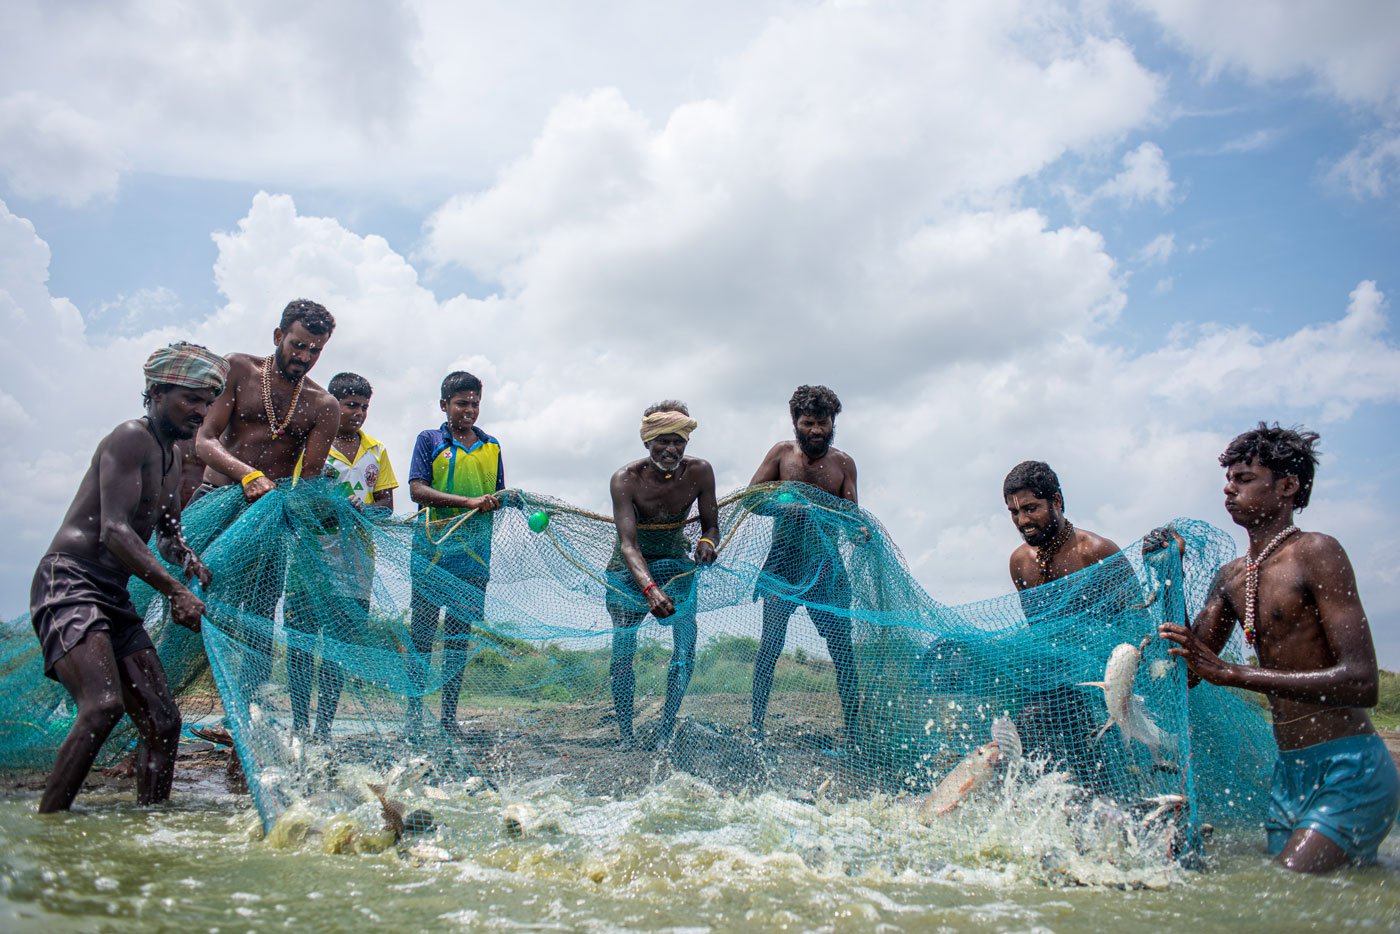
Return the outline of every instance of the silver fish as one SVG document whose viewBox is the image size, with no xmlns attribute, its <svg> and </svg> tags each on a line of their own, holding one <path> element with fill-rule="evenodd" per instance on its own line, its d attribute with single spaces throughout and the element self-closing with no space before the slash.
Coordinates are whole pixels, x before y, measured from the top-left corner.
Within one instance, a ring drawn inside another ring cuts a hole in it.
<svg viewBox="0 0 1400 934">
<path fill-rule="evenodd" d="M 1142 650 L 1129 642 L 1116 646 L 1108 659 L 1103 682 L 1081 682 L 1079 686 L 1102 688 L 1110 719 L 1093 735 L 1096 739 L 1104 735 L 1111 726 L 1117 724 L 1125 747 L 1135 740 L 1150 748 L 1155 760 L 1164 752 L 1175 755 L 1177 740 L 1159 727 L 1147 712 L 1144 699 L 1132 691 L 1142 657 Z"/>
<path fill-rule="evenodd" d="M 1002 755 L 998 743 L 994 741 L 985 744 L 972 751 L 956 766 L 945 775 L 931 793 L 923 798 L 917 812 L 918 821 L 925 824 L 954 810 L 968 797 L 985 784 L 994 774 L 998 764 L 1002 762 Z"/>
</svg>

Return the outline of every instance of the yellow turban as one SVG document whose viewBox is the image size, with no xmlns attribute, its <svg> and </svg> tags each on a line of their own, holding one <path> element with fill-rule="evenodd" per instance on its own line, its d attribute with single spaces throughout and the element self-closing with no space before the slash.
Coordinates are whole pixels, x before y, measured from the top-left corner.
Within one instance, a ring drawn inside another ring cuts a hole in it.
<svg viewBox="0 0 1400 934">
<path fill-rule="evenodd" d="M 687 440 L 692 432 L 698 427 L 698 421 L 681 412 L 669 410 L 662 410 L 643 417 L 640 430 L 641 440 L 646 443 L 665 434 L 676 434 Z"/>
</svg>

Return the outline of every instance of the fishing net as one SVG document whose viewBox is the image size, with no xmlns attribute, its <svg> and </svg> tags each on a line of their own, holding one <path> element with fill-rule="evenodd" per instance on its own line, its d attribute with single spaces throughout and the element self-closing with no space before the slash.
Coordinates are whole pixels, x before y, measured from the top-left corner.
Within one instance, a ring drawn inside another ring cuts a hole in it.
<svg viewBox="0 0 1400 934">
<path fill-rule="evenodd" d="M 1143 554 L 1140 541 L 1093 568 L 1023 593 L 961 606 L 943 606 L 921 588 L 883 526 L 870 513 L 804 485 L 770 483 L 721 500 L 719 558 L 712 566 L 693 564 L 698 525 L 641 528 L 640 543 L 655 578 L 677 606 L 673 617 L 656 621 L 624 567 L 611 520 L 545 496 L 509 490 L 502 510 L 426 524 L 355 508 L 326 482 L 279 489 L 247 507 L 236 486 L 207 495 L 186 511 L 185 534 L 213 571 L 202 638 L 170 623 L 148 589 L 133 586 L 187 720 L 227 725 L 265 828 L 275 835 L 370 839 L 375 827 L 460 848 L 544 828 L 597 836 L 644 829 L 667 815 L 622 808 L 658 786 L 707 789 L 667 797 L 670 809 L 722 811 L 725 802 L 758 802 L 789 840 L 842 828 L 966 849 L 991 848 L 992 828 L 1051 823 L 1055 848 L 1083 853 L 1128 848 L 1142 858 L 1170 863 L 1195 852 L 1201 824 L 1259 823 L 1274 749 L 1264 709 L 1246 697 L 1204 684 L 1188 692 L 1185 668 L 1154 634 L 1161 621 L 1191 619 L 1233 545 L 1226 535 L 1199 521 L 1172 522 L 1182 544 Z M 73 714 L 65 693 L 45 677 L 25 618 L 9 626 L 0 647 L 0 764 L 48 766 Z M 132 745 L 129 727 L 108 745 L 112 756 Z"/>
</svg>

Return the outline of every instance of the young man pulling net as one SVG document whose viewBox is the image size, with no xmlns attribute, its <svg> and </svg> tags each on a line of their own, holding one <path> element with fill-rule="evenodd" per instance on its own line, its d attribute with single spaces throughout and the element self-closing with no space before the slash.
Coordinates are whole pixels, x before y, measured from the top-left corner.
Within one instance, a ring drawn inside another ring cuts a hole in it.
<svg viewBox="0 0 1400 934">
<path fill-rule="evenodd" d="M 290 569 L 285 614 L 288 636 L 288 674 L 294 730 L 301 733 L 309 727 L 312 674 L 317 671 L 316 740 L 328 742 L 344 682 L 340 664 L 323 656 L 334 643 L 363 644 L 366 640 L 374 574 L 374 545 L 363 526 L 322 529 L 319 534 L 303 537 L 304 560 L 294 560 Z M 398 485 L 386 447 L 363 430 L 373 390 L 367 378 L 348 372 L 334 375 L 326 388 L 340 405 L 340 422 L 323 475 L 334 483 L 358 509 L 374 509 L 387 516 L 393 512 L 393 491 Z M 320 663 L 312 649 L 324 630 Z M 299 459 L 295 475 L 299 477 L 302 463 Z"/>
<path fill-rule="evenodd" d="M 447 374 L 440 387 L 440 407 L 446 417 L 440 428 L 424 430 L 417 437 L 410 466 L 409 490 L 414 504 L 427 509 L 423 521 L 415 525 L 411 563 L 411 612 L 410 635 L 416 655 L 408 670 L 416 688 L 407 703 L 405 732 L 414 737 L 421 732 L 423 696 L 431 666 L 431 655 L 441 616 L 443 636 L 440 727 L 452 742 L 467 742 L 456 716 L 464 671 L 470 654 L 472 627 L 484 619 L 486 593 L 490 572 L 492 521 L 489 514 L 500 507 L 506 480 L 500 442 L 477 426 L 484 388 L 479 378 L 463 370 Z"/>
<path fill-rule="evenodd" d="M 764 510 L 775 516 L 772 543 L 755 596 L 763 600 L 762 633 L 753 673 L 751 734 L 758 742 L 764 738 L 764 725 L 776 664 L 786 641 L 788 622 L 799 604 L 778 594 L 765 593 L 765 587 L 779 586 L 792 592 L 805 587 L 800 596 L 817 631 L 826 642 L 835 669 L 845 743 L 838 740 L 834 749 L 856 741 L 859 706 L 859 684 L 851 637 L 852 625 L 849 616 L 838 612 L 849 609 L 851 599 L 849 579 L 831 529 L 822 529 L 806 504 L 771 503 Z M 805 483 L 853 504 L 857 502 L 856 465 L 851 456 L 833 446 L 836 416 L 842 411 L 839 398 L 827 386 L 799 386 L 788 403 L 796 439 L 780 442 L 771 448 L 751 480 L 750 485 L 780 481 Z"/>
<path fill-rule="evenodd" d="M 302 477 L 319 477 L 339 424 L 340 408 L 337 400 L 307 377 L 335 328 L 334 318 L 322 305 L 300 298 L 287 304 L 273 333 L 274 351 L 265 357 L 239 353 L 229 355 L 229 387 L 211 408 L 196 440 L 199 459 L 206 465 L 203 483 L 191 500 L 191 505 L 215 489 L 239 483 L 249 504 L 276 488 L 276 481 L 291 478 L 299 462 Z M 237 610 L 254 618 L 238 621 L 228 629 L 243 640 L 247 651 L 239 676 L 245 693 L 253 691 L 269 679 L 273 657 L 272 629 L 274 612 L 285 583 L 286 553 L 280 540 L 248 554 L 248 563 L 237 574 L 243 591 L 228 597 Z"/>
<path fill-rule="evenodd" d="M 1302 872 L 1327 872 L 1344 864 L 1373 862 L 1400 809 L 1400 775 L 1366 713 L 1378 700 L 1377 664 L 1369 624 L 1358 595 L 1354 572 L 1344 548 L 1330 535 L 1298 530 L 1293 515 L 1309 504 L 1314 480 L 1317 434 L 1262 424 L 1234 439 L 1218 460 L 1226 469 L 1225 510 L 1249 535 L 1248 555 L 1226 564 L 1218 574 L 1206 603 L 1191 627 L 1166 623 L 1160 637 L 1175 643 L 1169 651 L 1187 660 L 1193 686 L 1200 678 L 1214 684 L 1259 692 L 1268 697 L 1279 751 L 1266 826 L 1270 853 L 1287 869 Z M 1219 657 L 1237 622 L 1258 654 L 1259 666 L 1228 663 Z M 1149 544 L 1164 548 L 1172 537 L 1166 529 Z"/>
<path fill-rule="evenodd" d="M 614 625 L 610 675 L 619 735 L 625 748 L 635 745 L 633 726 L 635 679 L 636 630 L 648 612 L 672 631 L 673 645 L 662 716 L 651 746 L 667 742 L 674 731 L 677 714 L 694 668 L 696 638 L 695 561 L 706 565 L 715 561 L 718 538 L 718 510 L 713 469 L 706 460 L 684 456 L 688 438 L 698 425 L 682 402 L 667 400 L 645 409 L 639 434 L 649 456 L 621 467 L 611 478 L 610 491 L 619 542 L 607 567 L 605 603 Z M 683 526 L 693 505 L 699 506 L 700 535 L 692 563 Z"/>
<path fill-rule="evenodd" d="M 36 572 L 31 591 L 31 619 L 43 650 L 46 674 L 62 683 L 77 704 L 77 716 L 60 750 L 39 807 L 43 814 L 70 808 L 102 746 L 125 710 L 134 721 L 143 743 L 136 767 L 139 804 L 165 801 L 170 795 L 181 720 L 155 649 L 126 591 L 133 573 L 168 598 L 174 622 L 198 633 L 205 605 L 155 557 L 146 544 L 154 531 L 161 556 L 208 587 L 212 575 L 182 539 L 180 524 L 181 443 L 191 440 L 226 383 L 228 363 L 199 345 L 178 343 L 152 353 L 145 366 L 147 415 L 120 424 L 100 442 L 66 516 Z"/>
</svg>

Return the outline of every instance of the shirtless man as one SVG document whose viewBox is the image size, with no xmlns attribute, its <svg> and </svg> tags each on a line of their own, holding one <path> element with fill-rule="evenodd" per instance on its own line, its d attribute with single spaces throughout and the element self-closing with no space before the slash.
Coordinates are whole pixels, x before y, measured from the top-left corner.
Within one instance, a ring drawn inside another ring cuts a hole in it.
<svg viewBox="0 0 1400 934">
<path fill-rule="evenodd" d="M 1064 517 L 1064 500 L 1057 475 L 1045 462 L 1026 461 L 1017 465 L 1005 478 L 1003 488 L 1005 504 L 1025 543 L 1013 550 L 1010 560 L 1010 573 L 1017 591 L 1023 591 L 1062 578 L 1121 552 L 1115 543 L 1090 531 L 1077 528 Z"/>
<path fill-rule="evenodd" d="M 1193 685 L 1202 679 L 1214 684 L 1260 692 L 1269 699 L 1279 751 L 1266 827 L 1270 854 L 1285 868 L 1301 872 L 1327 872 L 1344 864 L 1371 862 L 1400 810 L 1400 775 L 1366 713 L 1378 700 L 1378 671 L 1371 634 L 1348 555 L 1334 537 L 1297 529 L 1293 515 L 1308 505 L 1313 485 L 1318 434 L 1262 424 L 1234 439 L 1218 460 L 1226 469 L 1225 510 L 1249 535 L 1248 555 L 1222 567 L 1205 605 L 1191 627 L 1165 623 L 1160 636 L 1176 644 L 1168 651 L 1187 660 Z M 1259 666 L 1227 663 L 1219 657 L 1237 622 L 1258 654 Z"/>
<path fill-rule="evenodd" d="M 320 476 L 337 430 L 341 408 L 334 397 L 307 378 L 333 331 L 336 321 L 322 305 L 300 298 L 287 305 L 273 334 L 274 352 L 264 358 L 238 352 L 229 356 L 229 386 L 213 405 L 196 439 L 198 459 L 205 465 L 204 481 L 191 502 L 218 488 L 240 482 L 245 499 L 251 504 L 276 487 L 276 481 L 291 478 L 301 457 L 300 476 L 306 478 Z M 271 547 L 249 556 L 250 564 L 239 573 L 254 589 L 239 608 L 270 622 L 285 584 L 286 556 L 280 547 Z M 271 626 L 266 630 L 244 628 L 242 635 L 251 649 L 243 687 L 247 691 L 266 681 L 271 665 Z"/>
<path fill-rule="evenodd" d="M 199 345 L 180 343 L 154 352 L 145 364 L 147 415 L 119 424 L 99 444 L 67 514 L 36 571 L 31 592 L 31 618 L 43 652 L 46 675 L 59 681 L 74 699 L 78 712 L 46 785 L 39 809 L 42 814 L 70 809 L 103 744 L 125 712 L 131 716 L 143 741 L 136 768 L 138 803 L 147 804 L 169 799 L 182 720 L 153 644 L 131 602 L 126 584 L 133 573 L 168 598 L 173 621 L 198 633 L 205 606 L 182 581 L 171 575 L 146 545 L 154 531 L 161 556 L 207 586 L 212 575 L 181 538 L 179 492 L 183 443 L 191 440 L 226 382 L 228 363 Z"/>
<path fill-rule="evenodd" d="M 806 506 L 774 504 L 768 508 L 775 513 L 772 545 L 759 583 L 763 589 L 765 578 L 794 591 L 806 587 L 800 596 L 804 603 L 832 607 L 837 613 L 809 605 L 808 614 L 826 644 L 834 665 L 846 741 L 854 742 L 858 723 L 859 691 L 849 615 L 850 585 L 836 542 L 830 540 L 809 517 Z M 853 457 L 834 447 L 835 419 L 843 407 L 835 393 L 824 386 L 799 386 L 788 403 L 796 440 L 779 442 L 770 449 L 749 485 L 782 481 L 806 483 L 853 504 L 857 503 L 856 466 Z M 762 635 L 753 673 L 751 736 L 761 742 L 776 663 L 785 645 L 788 622 L 799 604 L 771 594 L 763 599 Z"/>
<path fill-rule="evenodd" d="M 665 744 L 674 732 L 676 717 L 693 669 L 696 644 L 695 562 L 708 565 L 715 560 L 718 537 L 718 510 L 713 469 L 706 460 L 684 456 L 688 438 L 698 425 L 682 402 L 667 400 L 645 409 L 639 433 L 649 456 L 623 466 L 611 477 L 610 490 L 619 541 L 607 569 L 606 605 L 615 626 L 610 673 L 617 722 L 623 746 L 633 747 L 634 661 L 636 650 L 636 630 L 649 611 L 662 626 L 672 627 L 673 648 L 661 721 L 651 745 Z M 700 534 L 692 562 L 684 527 L 692 505 L 698 506 Z"/>
<path fill-rule="evenodd" d="M 1106 599 L 1101 608 L 1092 604 L 1084 613 L 1106 610 L 1115 620 L 1119 611 L 1141 600 L 1135 576 L 1114 541 L 1073 525 L 1064 515 L 1064 500 L 1058 476 L 1047 463 L 1027 460 L 1015 466 L 1004 479 L 1002 497 L 1023 542 L 1010 556 L 1009 569 L 1029 624 L 1045 623 L 1049 615 L 1063 612 L 1063 603 L 1053 595 L 1041 596 L 1034 590 L 1112 558 L 1113 580 L 1124 588 L 1122 600 Z M 1083 690 L 1064 684 L 1030 693 L 1016 720 L 1027 749 L 1043 751 L 1054 761 L 1063 762 L 1073 770 L 1081 782 L 1098 791 L 1119 763 L 1120 753 L 1115 746 L 1090 742 L 1101 717 Z"/>
<path fill-rule="evenodd" d="M 340 413 L 339 401 L 307 377 L 335 328 L 334 318 L 322 305 L 300 298 L 287 305 L 273 334 L 274 352 L 266 357 L 239 353 L 228 355 L 230 370 L 228 389 L 213 406 L 197 437 L 197 456 L 206 466 L 201 494 L 239 481 L 250 504 L 274 488 L 277 480 L 290 478 L 301 457 L 301 477 L 319 477 L 337 431 Z"/>
</svg>

